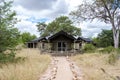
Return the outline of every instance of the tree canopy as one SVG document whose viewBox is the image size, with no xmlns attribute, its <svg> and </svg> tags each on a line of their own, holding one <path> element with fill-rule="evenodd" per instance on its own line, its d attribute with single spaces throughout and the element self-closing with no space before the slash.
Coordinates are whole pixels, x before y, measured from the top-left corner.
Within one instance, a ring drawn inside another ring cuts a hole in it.
<svg viewBox="0 0 120 80">
<path fill-rule="evenodd" d="M 93 40 L 96 44 L 97 47 L 108 47 L 108 46 L 114 46 L 114 41 L 113 41 L 113 37 L 112 36 L 113 36 L 113 33 L 112 30 L 102 30 L 102 32 L 98 34 L 98 36 L 95 38 Z M 120 35 L 120 34 L 119 34 Z M 119 38 L 120 38 L 120 37 Z M 120 39 L 119 39 L 120 40 Z M 119 44 L 120 44 L 120 43 Z"/>
<path fill-rule="evenodd" d="M 91 20 L 91 21 L 95 19 L 102 21 L 106 22 L 104 23 L 109 23 L 111 24 L 113 33 L 114 45 L 115 48 L 118 48 L 119 44 L 119 38 L 120 22 L 120 13 L 119 15 L 120 11 L 120 0 L 93 0 L 90 2 L 85 1 L 83 4 L 79 5 L 78 9 L 70 13 L 73 17 L 74 19 L 78 21 L 82 21 Z"/>
<path fill-rule="evenodd" d="M 32 35 L 28 32 L 25 32 L 21 34 L 22 41 L 25 45 L 25 43 L 30 41 L 38 37 L 34 36 L 36 35 Z"/>
<path fill-rule="evenodd" d="M 57 18 L 48 24 L 48 25 L 44 23 L 38 23 L 37 26 L 38 30 L 40 33 L 40 35 L 46 37 L 44 36 L 48 36 L 56 33 L 62 30 L 74 36 L 80 36 L 81 34 L 81 29 L 74 26 L 72 21 L 66 16 L 61 16 Z"/>
<path fill-rule="evenodd" d="M 19 36 L 20 34 L 17 28 L 14 27 L 14 24 L 16 24 L 17 20 L 15 17 L 16 15 L 16 13 L 10 9 L 11 7 L 12 2 L 11 1 L 9 2 L 2 1 L 0 4 L 0 53 L 4 52 L 4 51 L 15 47 L 18 43 Z"/>
<path fill-rule="evenodd" d="M 97 46 L 98 47 L 104 47 L 113 46 L 114 42 L 113 44 L 113 36 L 112 38 L 113 35 L 112 30 L 102 30 L 102 32 L 98 34 L 98 37 L 93 39 Z"/>
</svg>

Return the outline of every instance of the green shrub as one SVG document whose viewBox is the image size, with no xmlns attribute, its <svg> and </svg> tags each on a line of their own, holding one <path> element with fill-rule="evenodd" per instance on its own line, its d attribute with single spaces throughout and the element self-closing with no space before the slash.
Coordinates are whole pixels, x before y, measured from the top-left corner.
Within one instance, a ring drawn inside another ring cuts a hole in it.
<svg viewBox="0 0 120 80">
<path fill-rule="evenodd" d="M 111 46 L 109 46 L 105 48 L 99 51 L 99 52 L 104 53 L 108 53 L 108 54 L 117 50 L 113 47 Z"/>
<path fill-rule="evenodd" d="M 96 50 L 95 46 L 94 46 L 91 44 L 85 44 L 84 48 L 83 49 L 84 52 L 89 52 L 90 53 L 95 52 L 95 48 Z"/>
<path fill-rule="evenodd" d="M 0 53 L 0 63 L 6 64 L 7 63 L 11 62 L 12 63 L 16 63 L 16 62 L 26 59 L 23 57 L 18 57 L 14 56 L 17 54 L 13 51 L 9 52 L 11 53 Z"/>
<path fill-rule="evenodd" d="M 120 56 L 120 49 L 116 49 L 117 54 L 119 54 Z"/>
<path fill-rule="evenodd" d="M 119 54 L 115 53 L 111 53 L 108 57 L 108 63 L 114 65 L 119 58 Z"/>
<path fill-rule="evenodd" d="M 120 49 L 118 49 L 112 48 L 114 49 L 110 48 L 112 49 L 110 50 L 106 53 L 110 53 L 108 57 L 108 63 L 113 65 L 117 62 L 116 61 L 120 59 Z M 109 52 L 110 51 L 112 52 Z"/>
</svg>

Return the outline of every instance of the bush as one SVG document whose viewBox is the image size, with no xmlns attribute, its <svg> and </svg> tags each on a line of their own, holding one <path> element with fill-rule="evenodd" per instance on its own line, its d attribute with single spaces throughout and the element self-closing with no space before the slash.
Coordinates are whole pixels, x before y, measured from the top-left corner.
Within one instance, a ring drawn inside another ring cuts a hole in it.
<svg viewBox="0 0 120 80">
<path fill-rule="evenodd" d="M 84 49 L 83 47 L 84 52 L 89 52 L 90 53 L 95 52 L 95 48 L 96 50 L 95 46 L 94 46 L 91 44 L 85 44 Z"/>
<path fill-rule="evenodd" d="M 108 57 L 108 63 L 114 65 L 119 58 L 119 55 L 116 53 L 111 53 Z"/>
<path fill-rule="evenodd" d="M 116 49 L 114 47 L 110 46 L 105 48 L 99 51 L 102 53 L 108 53 L 108 54 L 112 52 L 116 51 Z"/>
<path fill-rule="evenodd" d="M 115 49 L 114 47 L 110 46 L 105 48 L 99 51 L 102 53 L 106 53 L 109 54 L 107 62 L 112 65 L 114 65 L 119 58 L 120 60 L 120 49 Z"/>
<path fill-rule="evenodd" d="M 116 49 L 117 54 L 119 54 L 120 56 L 120 49 Z"/>
<path fill-rule="evenodd" d="M 18 57 L 14 56 L 17 54 L 13 51 L 9 52 L 11 53 L 0 53 L 0 63 L 6 64 L 7 63 L 12 62 L 10 63 L 15 63 L 21 60 L 24 60 L 26 58 L 22 57 Z"/>
</svg>

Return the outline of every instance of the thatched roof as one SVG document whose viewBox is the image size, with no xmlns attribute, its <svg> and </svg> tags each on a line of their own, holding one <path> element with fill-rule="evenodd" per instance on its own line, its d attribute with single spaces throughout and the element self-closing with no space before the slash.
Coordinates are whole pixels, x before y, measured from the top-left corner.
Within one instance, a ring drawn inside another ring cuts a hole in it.
<svg viewBox="0 0 120 80">
<path fill-rule="evenodd" d="M 36 43 L 41 41 L 45 42 L 43 41 L 48 42 L 50 40 L 52 40 L 59 36 L 60 35 L 64 36 L 73 41 L 80 42 L 81 41 L 90 42 L 88 43 L 92 42 L 92 40 L 88 38 L 86 38 L 80 37 L 76 38 L 73 36 L 62 30 L 57 33 L 51 36 L 45 37 L 41 37 L 33 40 L 27 43 Z"/>
</svg>

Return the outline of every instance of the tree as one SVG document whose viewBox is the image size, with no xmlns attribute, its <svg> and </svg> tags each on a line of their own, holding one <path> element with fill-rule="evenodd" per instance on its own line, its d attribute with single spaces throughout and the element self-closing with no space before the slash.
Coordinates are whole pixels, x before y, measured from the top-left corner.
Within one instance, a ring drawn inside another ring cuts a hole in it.
<svg viewBox="0 0 120 80">
<path fill-rule="evenodd" d="M 81 34 L 81 29 L 74 26 L 72 21 L 66 16 L 61 16 L 57 18 L 47 25 L 42 25 L 41 28 L 39 29 L 38 27 L 39 32 L 42 31 L 43 29 L 43 33 L 40 35 L 45 37 L 46 36 L 48 36 L 54 34 L 62 30 L 63 30 L 69 34 L 75 36 L 80 36 Z M 42 27 L 45 26 L 47 27 L 44 27 L 44 30 Z M 42 30 L 40 29 L 42 28 Z"/>
<path fill-rule="evenodd" d="M 31 35 L 29 32 L 25 32 L 21 34 L 23 44 L 24 43 L 25 45 L 25 43 L 30 41 L 36 38 L 36 36 L 35 35 Z"/>
<path fill-rule="evenodd" d="M 18 43 L 19 36 L 19 32 L 17 28 L 14 28 L 14 24 L 16 24 L 17 20 L 17 19 L 16 17 L 15 19 L 16 13 L 10 9 L 11 7 L 12 1 L 7 2 L 3 1 L 0 3 L 0 53 L 2 53 L 6 50 L 8 50 L 14 48 Z"/>
<path fill-rule="evenodd" d="M 80 21 L 83 20 L 81 21 L 91 20 L 91 21 L 95 19 L 97 19 L 101 21 L 104 21 L 106 23 L 110 23 L 112 27 L 113 35 L 114 43 L 114 47 L 117 48 L 119 47 L 119 38 L 120 22 L 120 13 L 119 15 L 120 11 L 120 0 L 94 0 L 92 1 L 90 2 L 92 3 L 88 2 L 84 2 L 83 4 L 79 5 L 78 9 L 77 10 L 70 13 L 74 18 L 75 19 L 79 21 L 80 19 Z"/>
<path fill-rule="evenodd" d="M 38 31 L 40 34 L 41 36 L 43 34 L 47 26 L 47 24 L 46 24 L 43 22 L 44 23 L 38 22 L 36 26 L 37 26 Z"/>
<path fill-rule="evenodd" d="M 102 32 L 97 35 L 99 36 L 93 39 L 93 40 L 96 44 L 97 47 L 103 47 L 114 46 L 113 36 L 112 38 L 113 34 L 112 30 L 102 30 Z M 120 41 L 120 36 L 119 39 Z M 120 35 L 120 34 L 119 33 L 119 35 Z M 120 43 L 119 44 L 120 46 Z"/>
<path fill-rule="evenodd" d="M 112 34 L 113 36 L 113 34 L 112 30 L 102 30 L 102 32 L 98 34 L 98 37 L 93 39 L 95 40 L 94 41 L 98 47 L 104 47 L 113 46 L 114 44 Z"/>
</svg>

